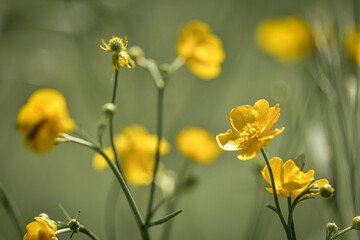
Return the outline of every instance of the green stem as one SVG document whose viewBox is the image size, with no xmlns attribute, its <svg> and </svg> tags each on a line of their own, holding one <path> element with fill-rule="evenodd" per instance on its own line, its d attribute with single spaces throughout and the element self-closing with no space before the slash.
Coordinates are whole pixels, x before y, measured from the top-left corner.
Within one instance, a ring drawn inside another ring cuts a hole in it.
<svg viewBox="0 0 360 240">
<path fill-rule="evenodd" d="M 150 197 L 147 211 L 146 226 L 148 226 L 150 222 L 152 216 L 151 211 L 152 213 L 152 208 L 155 192 L 155 182 L 158 169 L 160 161 L 160 145 L 162 137 L 163 116 L 163 106 L 164 88 L 158 88 L 158 95 L 157 116 L 157 132 L 158 140 L 156 152 L 155 157 L 155 162 L 153 178 L 152 180 L 150 193 Z"/>
<path fill-rule="evenodd" d="M 21 215 L 13 200 L 7 192 L 2 184 L 0 182 L 0 199 L 5 209 L 12 221 L 16 228 L 19 235 L 21 239 L 24 237 L 25 233 L 24 223 Z"/>
<path fill-rule="evenodd" d="M 335 239 L 341 235 L 353 229 L 353 228 L 354 227 L 350 226 L 346 228 L 340 231 L 339 231 L 330 238 L 330 240 L 334 240 Z"/>
<path fill-rule="evenodd" d="M 87 147 L 92 149 L 104 157 L 114 174 L 120 184 L 121 187 L 129 204 L 133 214 L 135 218 L 136 223 L 139 229 L 142 236 L 143 240 L 149 240 L 150 238 L 141 215 L 139 211 L 132 195 L 125 181 L 123 176 L 113 161 L 105 154 L 101 148 L 87 141 L 71 136 L 67 134 L 63 134 L 61 135 L 66 141 L 76 143 Z"/>
<path fill-rule="evenodd" d="M 88 230 L 83 226 L 81 226 L 79 230 L 79 232 L 86 234 L 88 237 L 94 240 L 99 240 L 99 239 L 94 233 L 89 230 Z"/>
<path fill-rule="evenodd" d="M 271 177 L 271 182 L 273 193 L 276 209 L 278 210 L 278 214 L 282 224 L 287 236 L 288 240 L 292 240 L 291 234 L 282 214 L 278 199 L 277 194 L 276 187 L 274 179 L 272 170 L 265 152 L 263 148 L 262 147 L 261 151 L 267 166 L 269 171 L 270 179 Z"/>
<path fill-rule="evenodd" d="M 115 147 L 113 133 L 113 117 L 110 117 L 109 120 L 109 129 L 110 141 L 111 145 L 114 155 L 116 165 L 119 171 L 121 172 L 121 169 L 117 152 Z M 115 104 L 116 97 L 116 93 L 118 80 L 119 70 L 115 69 L 114 84 L 113 90 L 111 103 Z"/>
<path fill-rule="evenodd" d="M 288 199 L 288 214 L 289 212 L 288 221 L 288 227 L 291 228 L 291 233 L 293 240 L 296 240 L 296 236 L 294 224 L 293 217 L 293 211 L 290 209 L 292 209 L 292 205 L 291 196 L 290 196 L 286 199 Z"/>
<path fill-rule="evenodd" d="M 79 232 L 83 233 L 89 237 L 90 238 L 94 240 L 99 240 L 99 239 L 94 233 L 89 230 L 88 230 L 82 225 L 80 225 L 80 227 Z M 58 230 L 56 231 L 56 235 L 73 232 L 74 231 L 70 229 L 67 224 L 63 223 L 61 224 L 64 226 L 58 227 Z"/>
</svg>

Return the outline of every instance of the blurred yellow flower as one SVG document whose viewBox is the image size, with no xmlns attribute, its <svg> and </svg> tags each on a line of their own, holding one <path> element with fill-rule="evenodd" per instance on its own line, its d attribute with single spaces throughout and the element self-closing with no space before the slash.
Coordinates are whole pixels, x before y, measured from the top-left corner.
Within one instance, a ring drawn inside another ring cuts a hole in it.
<svg viewBox="0 0 360 240">
<path fill-rule="evenodd" d="M 357 29 L 355 32 L 354 28 L 351 28 L 351 29 L 347 31 L 346 36 L 345 38 L 347 51 L 350 57 L 356 62 L 359 67 L 360 65 L 360 29 Z"/>
<path fill-rule="evenodd" d="M 292 61 L 301 59 L 314 48 L 314 43 L 312 31 L 310 27 L 306 21 L 300 18 L 292 17 L 286 17 L 288 18 L 281 19 L 267 20 L 261 23 L 257 30 L 256 37 L 258 43 L 261 48 L 268 53 L 275 56 L 282 61 Z"/>
<path fill-rule="evenodd" d="M 220 74 L 221 70 L 221 63 L 225 60 L 225 55 L 222 44 L 221 40 L 216 36 L 212 34 L 210 28 L 207 24 L 202 22 L 194 21 L 186 25 L 181 31 L 177 44 L 177 52 L 178 56 L 182 58 L 185 62 L 189 68 L 192 73 L 203 79 L 207 80 L 215 78 Z"/>
<path fill-rule="evenodd" d="M 277 157 L 273 157 L 269 162 L 273 173 L 277 194 L 283 197 L 288 197 L 292 196 L 294 199 L 305 190 L 308 186 L 314 179 L 314 170 L 310 170 L 306 173 L 302 172 L 293 160 L 289 160 L 284 163 L 283 164 L 283 160 Z M 266 165 L 262 171 L 262 175 L 267 182 L 271 185 L 271 179 L 269 173 L 268 167 Z M 316 184 L 320 188 L 324 185 L 329 183 L 327 179 L 322 179 L 310 184 L 312 185 Z M 267 187 L 266 190 L 273 194 L 272 187 Z M 309 194 L 310 195 L 319 194 L 319 191 Z"/>
<path fill-rule="evenodd" d="M 24 237 L 23 240 L 56 240 L 56 236 L 55 233 L 57 229 L 56 225 L 50 220 L 48 218 L 42 217 L 35 217 L 36 221 L 34 221 L 28 224 L 26 228 L 27 232 Z"/>
<path fill-rule="evenodd" d="M 134 185 L 141 185 L 150 183 L 152 179 L 154 170 L 155 160 L 154 156 L 156 152 L 158 137 L 155 135 L 150 135 L 144 127 L 136 125 L 132 125 L 127 127 L 119 134 L 115 137 L 114 142 L 117 153 L 122 157 L 122 170 L 127 181 Z M 93 165 L 95 169 L 102 170 L 108 166 L 106 161 L 100 154 L 96 154 L 93 159 Z M 165 139 L 162 139 L 160 146 L 160 154 L 168 154 L 170 147 L 168 143 Z M 114 161 L 114 155 L 112 149 L 109 147 L 104 150 L 110 159 Z"/>
<path fill-rule="evenodd" d="M 270 130 L 279 118 L 280 114 L 280 109 L 278 104 L 270 108 L 268 102 L 263 99 L 259 100 L 252 106 L 245 105 L 237 107 L 231 110 L 229 117 L 230 123 L 235 130 L 230 129 L 225 133 L 217 135 L 216 139 L 221 149 L 228 151 L 233 151 L 242 150 L 237 157 L 241 160 L 249 160 L 255 157 L 260 151 L 262 147 L 268 145 L 275 136 L 281 133 L 284 129 L 284 127 L 270 131 Z"/>
<path fill-rule="evenodd" d="M 40 89 L 32 94 L 25 105 L 19 111 L 17 119 L 17 127 L 24 139 L 26 147 L 40 153 L 44 153 L 52 148 L 59 133 L 66 133 L 72 131 L 75 124 L 73 120 L 69 118 L 65 99 L 62 94 L 55 90 L 51 89 Z"/>
<path fill-rule="evenodd" d="M 203 129 L 199 128 L 188 128 L 190 129 L 185 129 L 181 131 L 178 135 L 176 140 L 177 146 L 180 152 L 188 158 L 204 164 L 212 162 L 220 153 L 220 149 L 217 144 L 214 137 L 209 133 Z"/>
<path fill-rule="evenodd" d="M 123 39 L 118 37 L 112 36 L 112 39 L 110 39 L 108 45 L 102 38 L 101 40 L 104 45 L 104 46 L 100 45 L 100 48 L 108 52 L 113 52 L 112 61 L 112 65 L 114 70 L 115 69 L 120 70 L 120 66 L 122 67 L 133 68 L 135 65 L 134 61 L 131 59 L 128 53 L 127 48 L 127 38 Z"/>
</svg>

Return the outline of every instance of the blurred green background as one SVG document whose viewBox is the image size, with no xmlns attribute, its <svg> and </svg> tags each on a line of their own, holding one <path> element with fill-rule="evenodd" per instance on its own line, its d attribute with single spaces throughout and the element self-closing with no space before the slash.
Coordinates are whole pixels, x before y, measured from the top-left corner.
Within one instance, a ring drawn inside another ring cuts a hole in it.
<svg viewBox="0 0 360 240">
<path fill-rule="evenodd" d="M 179 29 L 191 20 L 200 20 L 208 23 L 214 33 L 222 39 L 226 55 L 221 75 L 212 81 L 204 81 L 191 74 L 185 66 L 175 73 L 165 92 L 164 136 L 172 145 L 171 153 L 161 159 L 167 167 L 177 171 L 184 159 L 174 146 L 176 134 L 185 127 L 203 127 L 215 135 L 229 130 L 228 114 L 233 107 L 246 104 L 253 105 L 257 99 L 267 99 L 271 106 L 280 102 L 281 116 L 276 127 L 286 126 L 286 131 L 275 139 L 266 149 L 269 157 L 278 156 L 285 160 L 296 157 L 303 152 L 307 152 L 306 170 L 315 169 L 317 178 L 327 178 L 326 168 L 309 153 L 306 134 L 295 136 L 289 135 L 297 126 L 293 125 L 292 114 L 296 113 L 301 105 L 298 92 L 299 84 L 305 76 L 302 64 L 283 64 L 261 51 L 254 40 L 254 34 L 260 21 L 269 18 L 291 16 L 309 16 L 318 8 L 334 8 L 341 15 L 349 14 L 351 8 L 347 0 L 335 5 L 336 1 L 239 0 L 127 1 L 105 0 L 97 1 L 1 0 L 0 9 L 0 180 L 17 203 L 27 225 L 38 213 L 45 212 L 54 219 L 66 220 L 57 206 L 58 200 L 73 215 L 81 209 L 80 222 L 96 233 L 102 239 L 107 239 L 105 215 L 107 195 L 114 178 L 110 170 L 99 172 L 92 168 L 93 151 L 71 144 L 61 144 L 46 154 L 38 155 L 26 149 L 16 127 L 17 112 L 34 91 L 41 88 L 53 88 L 63 93 L 67 100 L 70 116 L 90 134 L 96 137 L 96 125 L 99 118 L 102 105 L 111 99 L 111 54 L 105 52 L 99 48 L 101 38 L 108 39 L 113 35 L 128 37 L 129 47 L 139 45 L 144 49 L 146 56 L 162 63 L 170 63 L 176 56 L 175 48 Z M 185 211 L 174 220 L 172 239 L 243 239 L 254 228 L 248 224 L 255 217 L 251 205 L 264 210 L 257 231 L 261 232 L 264 226 L 262 239 L 285 239 L 279 219 L 261 204 L 263 193 L 272 203 L 271 195 L 255 182 L 265 185 L 265 181 L 261 179 L 257 162 L 263 163 L 260 158 L 247 162 L 237 161 L 235 152 L 223 152 L 211 165 L 194 164 L 194 171 L 199 179 L 199 184 L 191 193 L 182 197 L 178 207 Z M 144 125 L 150 133 L 155 134 L 156 90 L 147 72 L 137 67 L 131 70 L 121 69 L 117 102 L 118 112 L 115 125 L 117 131 L 130 124 Z M 319 197 L 300 205 L 294 214 L 299 239 L 325 239 L 325 224 L 333 220 L 327 208 L 326 200 Z M 116 224 L 118 239 L 141 239 L 127 203 L 120 194 Z M 0 210 L 0 238 L 9 240 L 18 238 L 14 228 L 5 211 L 1 205 Z M 132 187 L 135 198 L 144 213 L 148 198 L 149 187 Z M 286 150 L 290 139 L 303 144 L 290 152 Z M 158 239 L 162 226 L 151 229 L 152 239 Z M 85 235 L 77 234 L 72 239 L 87 239 Z M 58 239 L 67 239 L 69 235 L 64 234 Z"/>
</svg>

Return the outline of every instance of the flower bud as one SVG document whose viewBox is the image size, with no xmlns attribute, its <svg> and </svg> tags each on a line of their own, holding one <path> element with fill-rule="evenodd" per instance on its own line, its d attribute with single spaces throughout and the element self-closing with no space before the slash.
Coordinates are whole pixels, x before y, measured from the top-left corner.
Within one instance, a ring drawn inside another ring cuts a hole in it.
<svg viewBox="0 0 360 240">
<path fill-rule="evenodd" d="M 80 228 L 80 223 L 75 219 L 71 219 L 68 224 L 69 228 L 73 231 L 78 232 Z"/>
<path fill-rule="evenodd" d="M 113 117 L 116 111 L 116 106 L 112 103 L 107 103 L 103 105 L 102 109 L 103 113 L 106 117 L 111 118 Z"/>
<path fill-rule="evenodd" d="M 334 188 L 329 184 L 323 184 L 325 185 L 321 186 L 320 191 L 320 195 L 325 198 L 328 198 L 332 196 L 334 191 Z"/>
<path fill-rule="evenodd" d="M 360 230 L 360 216 L 357 216 L 353 218 L 352 223 L 352 227 L 357 230 Z"/>
<path fill-rule="evenodd" d="M 338 228 L 336 224 L 334 223 L 328 223 L 326 227 L 326 231 L 328 236 L 332 236 L 334 234 L 338 231 Z"/>
<path fill-rule="evenodd" d="M 145 54 L 144 53 L 143 49 L 137 46 L 133 46 L 135 47 L 131 47 L 129 50 L 129 53 L 130 57 L 136 61 L 137 60 L 140 58 L 144 57 Z"/>
</svg>

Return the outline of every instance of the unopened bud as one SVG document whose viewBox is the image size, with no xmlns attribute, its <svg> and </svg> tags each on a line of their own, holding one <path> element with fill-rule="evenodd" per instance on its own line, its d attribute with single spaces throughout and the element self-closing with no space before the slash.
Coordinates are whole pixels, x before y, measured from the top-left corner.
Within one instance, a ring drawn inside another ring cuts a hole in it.
<svg viewBox="0 0 360 240">
<path fill-rule="evenodd" d="M 326 229 L 327 235 L 331 236 L 337 232 L 338 231 L 338 227 L 337 226 L 335 223 L 328 223 L 326 227 Z"/>
<path fill-rule="evenodd" d="M 144 57 L 144 53 L 143 49 L 137 46 L 133 46 L 135 47 L 131 47 L 128 52 L 129 52 L 130 57 L 136 61 L 137 60 L 140 58 Z"/>
<path fill-rule="evenodd" d="M 357 216 L 353 218 L 352 223 L 352 227 L 357 230 L 360 230 L 360 216 Z"/>
<path fill-rule="evenodd" d="M 102 108 L 103 114 L 107 117 L 112 118 L 114 115 L 116 111 L 116 106 L 112 103 L 108 103 L 104 104 Z"/>
<path fill-rule="evenodd" d="M 80 228 L 80 223 L 75 219 L 71 219 L 68 224 L 69 228 L 73 231 L 78 232 Z"/>
<path fill-rule="evenodd" d="M 332 196 L 334 191 L 334 188 L 329 184 L 323 184 L 325 185 L 321 186 L 320 191 L 320 195 L 325 198 L 328 198 Z"/>
</svg>

